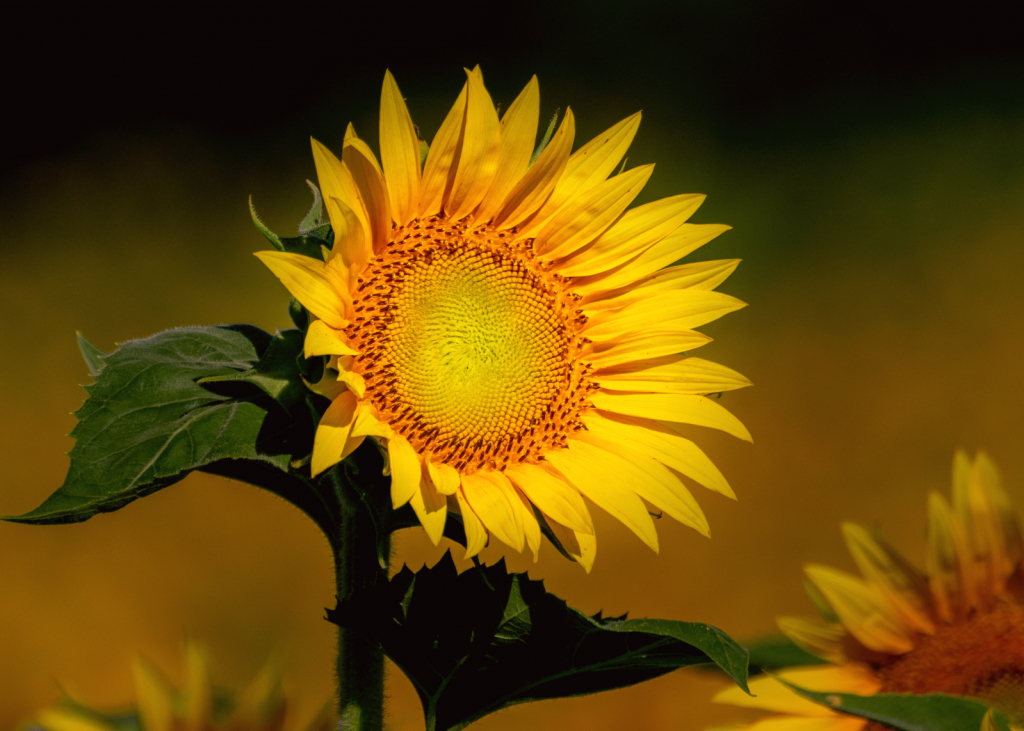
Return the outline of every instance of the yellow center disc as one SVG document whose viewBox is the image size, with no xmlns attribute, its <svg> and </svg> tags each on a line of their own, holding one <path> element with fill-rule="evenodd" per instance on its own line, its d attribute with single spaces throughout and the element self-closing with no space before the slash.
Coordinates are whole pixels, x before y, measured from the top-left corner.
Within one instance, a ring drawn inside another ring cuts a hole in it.
<svg viewBox="0 0 1024 731">
<path fill-rule="evenodd" d="M 354 304 L 357 315 L 351 336 L 360 354 L 354 366 L 367 381 L 367 394 L 385 420 L 422 452 L 429 451 L 458 468 L 502 467 L 510 461 L 528 459 L 561 442 L 578 424 L 585 370 L 577 355 L 584 342 L 577 332 L 585 320 L 575 307 L 575 298 L 566 292 L 565 280 L 549 272 L 532 255 L 532 247 L 483 228 L 473 230 L 435 218 L 399 229 L 387 247 L 372 261 L 359 283 Z"/>
</svg>

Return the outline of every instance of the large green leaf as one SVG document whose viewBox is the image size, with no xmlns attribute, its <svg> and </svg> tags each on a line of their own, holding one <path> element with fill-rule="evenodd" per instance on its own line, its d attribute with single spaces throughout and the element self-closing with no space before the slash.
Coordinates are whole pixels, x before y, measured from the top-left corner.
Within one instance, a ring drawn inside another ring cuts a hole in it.
<svg viewBox="0 0 1024 731">
<path fill-rule="evenodd" d="M 288 331 L 273 337 L 257 328 L 245 325 L 228 327 L 195 327 L 174 329 L 144 339 L 127 342 L 112 354 L 100 355 L 92 346 L 83 349 L 96 373 L 94 385 L 85 387 L 89 397 L 75 415 L 79 420 L 71 435 L 76 439 L 65 483 L 33 511 L 6 520 L 39 524 L 80 522 L 100 512 L 110 512 L 178 481 L 196 469 L 246 481 L 275 492 L 304 510 L 333 538 L 336 511 L 332 506 L 333 490 L 325 490 L 289 466 L 292 459 L 309 451 L 315 424 L 295 363 L 296 348 L 301 348 L 301 338 Z M 197 383 L 204 379 L 223 382 Z"/>
<path fill-rule="evenodd" d="M 900 731 L 978 731 L 989 707 L 973 699 L 942 694 L 915 695 L 911 694 L 879 694 L 872 696 L 809 691 L 779 679 L 784 684 L 800 695 L 835 711 L 860 717 L 882 723 Z M 994 720 L 1001 729 L 1007 729 L 1007 720 L 997 713 Z"/>
<path fill-rule="evenodd" d="M 379 640 L 386 654 L 406 673 L 419 693 L 430 730 L 460 729 L 487 714 L 518 703 L 585 694 L 632 685 L 682 667 L 713 662 L 745 688 L 747 652 L 719 630 L 706 624 L 644 619 L 632 620 L 587 617 L 544 589 L 543 582 L 530 580 L 526 574 L 508 573 L 503 562 L 458 573 L 449 553 L 436 566 L 415 573 L 404 567 L 389 583 L 327 613 L 329 620 Z"/>
</svg>

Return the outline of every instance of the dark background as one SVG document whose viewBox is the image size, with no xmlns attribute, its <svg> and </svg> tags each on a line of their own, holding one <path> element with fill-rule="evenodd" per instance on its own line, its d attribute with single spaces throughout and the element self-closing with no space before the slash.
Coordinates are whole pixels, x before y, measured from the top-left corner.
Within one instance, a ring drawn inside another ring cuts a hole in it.
<svg viewBox="0 0 1024 731">
<path fill-rule="evenodd" d="M 642 201 L 686 191 L 710 195 L 693 220 L 735 226 L 695 256 L 746 260 L 722 289 L 752 306 L 704 329 L 716 339 L 701 355 L 741 370 L 756 386 L 723 401 L 752 429 L 753 447 L 711 433 L 703 443 L 740 495 L 736 504 L 696 489 L 712 524 L 712 541 L 663 520 L 661 556 L 655 556 L 612 520 L 599 520 L 600 554 L 590 577 L 545 548 L 539 565 L 512 559 L 584 610 L 709 621 L 740 637 L 770 629 L 777 614 L 810 613 L 798 571 L 805 560 L 851 567 L 837 532 L 843 518 L 879 526 L 918 562 L 923 556 L 924 497 L 931 488 L 946 491 L 953 449 L 985 447 L 1003 469 L 1012 495 L 1024 500 L 1024 395 L 1019 364 L 1024 360 L 1024 52 L 1017 23 L 994 2 L 943 11 L 932 5 L 637 1 L 393 6 L 286 7 L 270 12 L 236 4 L 193 12 L 180 5 L 110 12 L 4 11 L 1 24 L 3 132 L 0 136 L 0 514 L 23 513 L 60 484 L 85 374 L 73 341 L 78 328 L 102 348 L 174 325 L 248 321 L 269 329 L 287 326 L 284 292 L 250 254 L 265 245 L 248 220 L 249 194 L 271 227 L 285 233 L 306 213 L 310 134 L 337 147 L 348 120 L 375 147 L 380 82 L 392 70 L 425 137 L 430 139 L 465 78 L 461 67 L 480 64 L 495 102 L 507 106 L 533 73 L 540 77 L 543 119 L 571 104 L 577 118 L 577 145 L 639 108 L 645 112 L 628 164 L 659 163 Z M 130 656 L 146 653 L 179 681 L 178 650 L 186 634 L 207 642 L 219 681 L 238 687 L 275 650 L 281 655 L 299 721 L 329 696 L 332 632 L 319 615 L 332 596 L 327 546 L 295 511 L 249 487 L 197 475 L 120 513 L 62 529 L 0 525 L 0 728 L 56 699 L 58 684 L 100 704 L 131 699 Z M 627 691 L 513 709 L 481 723 L 480 728 L 558 727 L 688 729 L 745 716 L 707 703 L 717 680 L 678 673 Z M 411 687 L 395 672 L 391 682 L 393 728 L 422 728 Z M 400 542 L 396 562 L 432 562 L 440 553 L 410 531 Z"/>
</svg>

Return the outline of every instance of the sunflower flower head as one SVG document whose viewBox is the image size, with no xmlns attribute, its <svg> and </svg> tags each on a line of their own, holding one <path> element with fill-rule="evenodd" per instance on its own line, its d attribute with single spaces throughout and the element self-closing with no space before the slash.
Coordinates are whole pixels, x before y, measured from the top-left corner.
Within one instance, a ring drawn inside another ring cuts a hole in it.
<svg viewBox="0 0 1024 731">
<path fill-rule="evenodd" d="M 827 620 L 823 623 L 788 617 L 779 619 L 779 627 L 794 643 L 832 664 L 778 672 L 779 676 L 797 686 L 816 691 L 872 695 L 878 693 L 943 693 L 977 698 L 1006 715 L 1015 725 L 1024 725 L 1024 557 L 1020 526 L 992 461 L 982 452 L 972 461 L 961 451 L 954 458 L 952 502 L 937 492 L 929 495 L 926 567 L 921 573 L 890 547 L 857 524 L 843 524 L 844 537 L 861 577 L 818 564 L 805 567 L 812 595 Z M 715 696 L 717 702 L 769 710 L 784 714 L 771 720 L 771 728 L 783 731 L 809 728 L 810 718 L 819 719 L 816 731 L 855 731 L 884 728 L 864 720 L 839 714 L 798 696 L 770 677 L 752 681 L 753 698 L 730 688 Z M 996 728 L 990 716 L 985 722 Z"/>
<path fill-rule="evenodd" d="M 286 702 L 277 665 L 270 661 L 247 688 L 233 698 L 215 690 L 211 682 L 208 655 L 200 645 L 190 642 L 185 647 L 185 669 L 183 687 L 175 689 L 154 665 L 138 657 L 133 664 L 136 700 L 134 707 L 122 712 L 111 714 L 93 710 L 69 698 L 65 698 L 55 707 L 40 712 L 25 731 L 123 731 L 138 729 L 142 731 L 285 731 Z M 332 731 L 335 726 L 329 703 L 304 731 Z"/>
<path fill-rule="evenodd" d="M 313 154 L 335 242 L 322 260 L 285 252 L 258 252 L 261 259 L 314 317 L 305 340 L 305 356 L 327 356 L 329 377 L 312 387 L 332 400 L 316 432 L 311 468 L 314 477 L 346 457 L 368 436 L 387 450 L 394 507 L 410 503 L 433 542 L 439 542 L 449 510 L 460 514 L 467 538 L 467 556 L 475 556 L 493 536 L 517 550 L 539 550 L 542 521 L 588 572 L 595 556 L 594 525 L 583 496 L 616 517 L 656 551 L 659 544 L 648 504 L 707 535 L 707 521 L 680 476 L 732 497 L 727 481 L 689 437 L 689 425 L 717 428 L 749 440 L 743 425 L 708 395 L 750 385 L 743 375 L 685 353 L 711 340 L 694 329 L 745 305 L 713 290 L 739 263 L 733 260 L 669 266 L 729 227 L 686 223 L 704 196 L 678 195 L 627 210 L 652 173 L 652 164 L 615 173 L 637 130 L 640 113 L 625 119 L 572 153 L 576 124 L 569 108 L 547 145 L 533 160 L 539 113 L 539 87 L 534 77 L 500 119 L 478 68 L 473 71 L 422 159 L 416 129 L 391 73 L 385 74 L 380 110 L 380 162 L 349 124 L 339 158 L 314 139 Z"/>
</svg>

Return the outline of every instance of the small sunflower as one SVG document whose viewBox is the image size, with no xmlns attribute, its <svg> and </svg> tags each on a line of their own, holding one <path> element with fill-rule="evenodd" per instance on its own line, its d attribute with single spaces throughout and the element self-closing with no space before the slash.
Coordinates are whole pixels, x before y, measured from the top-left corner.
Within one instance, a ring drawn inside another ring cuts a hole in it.
<svg viewBox="0 0 1024 731">
<path fill-rule="evenodd" d="M 347 457 L 367 436 L 377 439 L 388 451 L 394 508 L 410 503 L 434 544 L 440 541 L 448 510 L 460 513 L 467 535 L 467 557 L 477 554 L 492 535 L 520 552 L 527 544 L 536 558 L 541 534 L 538 513 L 573 556 L 589 571 L 596 551 L 593 523 L 583 496 L 622 521 L 655 551 L 659 543 L 647 503 L 707 535 L 709 525 L 680 475 L 734 498 L 722 474 L 688 437 L 685 424 L 713 427 L 749 441 L 747 429 L 708 395 L 748 386 L 750 381 L 731 369 L 683 353 L 711 340 L 693 329 L 745 305 L 713 289 L 735 269 L 737 259 L 669 266 L 730 227 L 685 223 L 705 197 L 681 194 L 627 210 L 652 173 L 653 164 L 614 173 L 638 129 L 640 113 L 630 116 L 572 153 L 575 120 L 569 108 L 544 150 L 531 161 L 538 128 L 539 94 L 535 76 L 500 119 L 476 68 L 435 136 L 422 165 L 417 131 L 391 73 L 385 74 L 380 109 L 380 163 L 349 124 L 339 159 L 315 139 L 311 146 L 335 240 L 324 261 L 284 251 L 256 254 L 315 318 L 305 340 L 305 356 L 329 356 L 329 379 L 313 387 L 333 400 L 316 432 L 311 468 L 315 476 Z"/>
<path fill-rule="evenodd" d="M 930 494 L 926 567 L 924 574 L 862 527 L 848 523 L 843 525 L 844 539 L 864 578 L 825 566 L 809 565 L 804 569 L 827 621 L 821 624 L 795 618 L 779 618 L 779 627 L 793 642 L 831 664 L 776 673 L 792 684 L 816 691 L 872 695 L 878 693 L 942 693 L 974 697 L 1004 713 L 1014 723 L 1024 726 L 1024 570 L 1021 529 L 991 459 L 980 452 L 972 463 L 962 451 L 954 459 L 952 505 L 939 493 Z M 733 687 L 714 696 L 717 702 L 769 710 L 783 714 L 733 729 L 756 731 L 872 731 L 885 727 L 847 715 L 840 714 L 800 697 L 770 677 L 762 677 L 750 683 L 754 698 Z"/>
<path fill-rule="evenodd" d="M 174 689 L 155 666 L 138 657 L 133 664 L 136 698 L 136 706 L 123 712 L 112 714 L 95 711 L 67 698 L 53 708 L 40 712 L 25 731 L 279 731 L 285 730 L 286 702 L 277 665 L 270 662 L 243 692 L 232 698 L 215 691 L 210 681 L 209 662 L 206 652 L 197 643 L 188 643 L 185 648 L 185 670 L 184 687 L 180 690 Z M 305 731 L 333 731 L 335 725 L 329 703 L 307 727 Z"/>
</svg>

